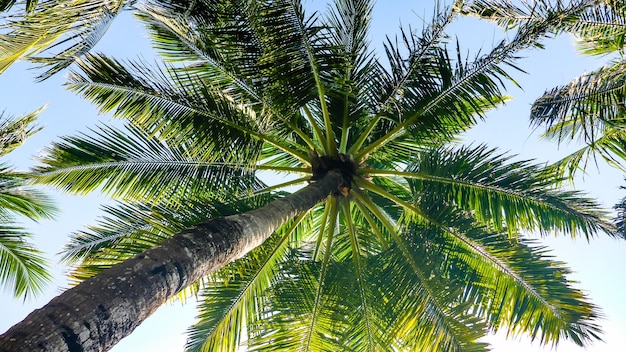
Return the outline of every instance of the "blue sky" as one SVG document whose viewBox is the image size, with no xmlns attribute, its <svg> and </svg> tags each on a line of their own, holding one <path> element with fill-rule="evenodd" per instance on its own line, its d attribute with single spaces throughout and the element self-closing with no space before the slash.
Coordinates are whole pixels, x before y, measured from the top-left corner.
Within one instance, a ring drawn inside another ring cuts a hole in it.
<svg viewBox="0 0 626 352">
<path fill-rule="evenodd" d="M 524 53 L 528 57 L 519 63 L 528 74 L 515 74 L 524 91 L 514 87 L 508 92 L 514 99 L 504 107 L 490 114 L 487 119 L 464 137 L 467 142 L 484 143 L 518 155 L 522 159 L 535 159 L 540 162 L 554 161 L 574 148 L 541 141 L 528 125 L 529 108 L 533 100 L 549 88 L 567 83 L 573 77 L 597 67 L 606 59 L 583 57 L 577 54 L 571 37 L 565 36 L 546 42 L 546 50 L 534 50 Z M 42 83 L 33 83 L 34 73 L 26 63 L 17 63 L 0 76 L 0 108 L 11 114 L 20 114 L 48 104 L 48 108 L 41 114 L 40 122 L 46 128 L 9 157 L 9 162 L 22 169 L 32 165 L 32 159 L 48 144 L 59 136 L 84 131 L 98 121 L 110 122 L 109 117 L 100 115 L 95 108 L 63 89 L 64 73 L 60 74 Z M 576 285 L 587 292 L 594 303 L 601 307 L 606 319 L 602 321 L 606 343 L 597 343 L 586 351 L 620 351 L 626 343 L 626 306 L 623 302 L 622 294 L 626 287 L 622 268 L 626 267 L 626 241 L 617 241 L 600 235 L 588 244 L 584 239 L 553 237 L 544 239 L 545 244 L 554 250 L 554 255 L 560 260 L 567 262 L 574 272 L 571 277 L 580 282 Z M 185 341 L 182 333 L 193 322 L 194 310 L 193 301 L 184 306 L 177 303 L 163 307 L 111 351 L 167 351 L 180 350 Z M 68 234 L 94 222 L 99 213 L 99 207 L 106 199 L 98 195 L 70 196 L 51 191 L 62 210 L 56 220 L 28 225 L 36 235 L 33 241 L 57 263 L 59 252 Z M 423 19 L 431 19 L 432 10 L 423 6 L 424 1 L 379 0 L 373 14 L 372 42 L 375 46 L 382 42 L 385 34 L 393 35 L 398 32 L 399 24 L 411 24 L 414 29 L 421 28 Z M 97 48 L 117 58 L 153 57 L 153 52 L 149 47 L 141 26 L 126 14 L 117 20 Z M 575 186 L 595 197 L 608 209 L 626 194 L 626 190 L 620 190 L 619 185 L 626 185 L 621 172 L 601 164 L 598 169 L 590 168 L 587 175 L 577 178 Z M 65 268 L 55 263 L 53 270 L 56 280 L 41 297 L 23 303 L 0 291 L 0 331 L 6 330 L 33 309 L 41 306 L 67 286 L 63 273 Z M 463 46 L 474 51 L 481 45 L 487 50 L 501 35 L 494 26 L 474 20 L 463 20 L 452 26 L 449 32 L 458 35 Z M 490 338 L 496 351 L 521 351 L 538 350 L 537 346 L 524 340 L 506 341 L 501 334 Z M 575 352 L 584 350 L 564 342 L 556 351 Z M 323 8 L 324 1 L 308 0 L 307 7 Z"/>
</svg>

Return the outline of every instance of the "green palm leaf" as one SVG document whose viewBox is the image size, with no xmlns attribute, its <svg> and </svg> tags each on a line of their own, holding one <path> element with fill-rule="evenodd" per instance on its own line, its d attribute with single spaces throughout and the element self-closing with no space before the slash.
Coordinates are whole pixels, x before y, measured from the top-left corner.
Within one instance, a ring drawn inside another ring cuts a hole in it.
<svg viewBox="0 0 626 352">
<path fill-rule="evenodd" d="M 16 298 L 21 296 L 25 298 L 38 293 L 42 291 L 45 285 L 51 280 L 51 276 L 47 271 L 48 266 L 47 261 L 41 252 L 36 249 L 32 244 L 26 241 L 30 235 L 21 228 L 9 225 L 3 218 L 3 223 L 0 227 L 0 284 L 10 289 Z"/>
<path fill-rule="evenodd" d="M 43 66 L 51 66 L 48 70 L 40 75 L 38 79 L 42 80 L 47 78 L 72 64 L 76 59 L 90 51 L 104 34 L 112 21 L 117 15 L 127 9 L 132 2 L 124 0 L 107 2 L 75 0 L 51 1 L 35 1 L 27 0 L 25 11 L 9 12 L 3 19 L 3 27 L 6 28 L 0 36 L 0 72 L 4 71 L 13 63 L 22 58 L 31 59 Z M 43 52 L 46 57 L 36 57 Z M 10 5 L 13 1 L 8 1 L 4 6 Z"/>
<path fill-rule="evenodd" d="M 168 201 L 174 204 L 190 194 L 196 194 L 200 192 L 212 192 L 215 197 L 236 196 L 242 192 L 253 191 L 263 186 L 245 166 L 211 159 L 206 161 L 193 155 L 202 153 L 194 151 L 195 145 L 170 147 L 167 143 L 154 137 L 150 137 L 136 127 L 128 126 L 122 129 L 114 129 L 110 127 L 102 127 L 88 135 L 67 138 L 62 142 L 55 143 L 39 161 L 45 165 L 34 169 L 38 182 L 54 185 L 74 193 L 85 193 L 98 190 L 117 198 L 159 202 Z"/>
<path fill-rule="evenodd" d="M 624 41 L 626 33 L 626 6 L 622 3 L 618 1 L 608 0 L 609 1 L 596 2 L 581 15 L 579 20 L 575 22 L 573 30 L 575 32 L 584 39 L 576 42 L 583 53 L 593 55 L 601 55 L 616 52 L 621 52 L 624 47 Z"/>
<path fill-rule="evenodd" d="M 16 1 L 14 0 L 4 0 L 0 1 L 0 11 L 7 11 L 9 10 L 15 5 Z M 26 11 L 32 11 L 36 6 L 38 2 L 37 0 L 26 0 L 25 5 Z M 23 2 L 20 2 L 17 4 L 22 5 Z"/>
<path fill-rule="evenodd" d="M 555 2 L 543 0 L 528 2 L 524 1 L 520 2 L 515 2 L 496 0 L 473 0 L 465 3 L 460 8 L 460 12 L 466 15 L 475 16 L 495 22 L 502 27 L 509 30 L 531 23 L 538 23 L 543 22 L 543 26 L 547 26 L 546 30 L 555 32 L 568 31 L 578 27 L 581 25 L 580 19 L 590 15 L 589 11 L 599 2 L 592 0 L 577 0 L 566 2 L 559 1 Z"/>
<path fill-rule="evenodd" d="M 166 61 L 174 64 L 187 63 L 181 69 L 203 80 L 219 87 L 239 102 L 250 101 L 258 102 L 263 100 L 262 86 L 254 78 L 260 74 L 256 62 L 262 53 L 249 22 L 237 21 L 246 10 L 246 6 L 240 2 L 225 4 L 218 1 L 201 3 L 175 4 L 168 2 L 156 2 L 139 7 L 138 17 L 145 23 L 154 40 L 154 45 Z"/>
<path fill-rule="evenodd" d="M 598 155 L 615 165 L 624 168 L 620 160 L 624 158 L 623 143 L 623 130 L 624 112 L 621 106 L 625 94 L 624 63 L 619 60 L 594 72 L 584 75 L 565 86 L 555 88 L 547 92 L 534 102 L 531 114 L 531 122 L 538 126 L 545 126 L 544 137 L 562 143 L 575 139 L 583 142 L 588 146 L 579 152 L 575 153 L 581 155 L 569 157 L 567 162 L 558 162 L 565 168 L 569 170 L 571 176 L 578 167 L 586 165 L 589 157 L 583 158 L 582 154 L 591 154 Z"/>
<path fill-rule="evenodd" d="M 391 326 L 391 336 L 398 340 L 403 349 L 426 351 L 487 351 L 487 344 L 475 341 L 485 333 L 485 324 L 469 312 L 470 302 L 458 299 L 462 292 L 459 286 L 452 280 L 440 280 L 434 268 L 439 262 L 434 260 L 427 246 L 412 247 L 404 240 L 396 246 L 391 247 L 384 257 L 379 259 L 376 265 L 383 268 L 380 274 L 384 279 L 380 284 L 390 287 L 395 287 L 395 292 L 388 292 L 386 298 L 391 302 L 387 304 L 387 316 L 396 317 Z"/>
<path fill-rule="evenodd" d="M 532 124 L 546 127 L 545 137 L 561 143 L 570 140 L 577 139 L 588 145 L 554 164 L 555 169 L 572 177 L 577 170 L 584 170 L 590 160 L 594 160 L 597 156 L 622 169 L 621 161 L 624 157 L 621 134 L 623 114 L 621 104 L 624 95 L 623 62 L 616 60 L 597 70 L 583 75 L 566 85 L 549 90 L 533 104 L 531 115 Z M 464 12 L 494 21 L 508 29 L 520 27 L 529 22 L 539 23 L 543 22 L 546 30 L 553 33 L 570 32 L 581 38 L 578 42 L 580 50 L 585 54 L 599 55 L 622 51 L 624 46 L 625 24 L 625 6 L 618 1 L 595 1 L 581 0 L 568 3 L 544 1 L 529 3 L 515 4 L 499 1 L 474 1 L 464 7 Z"/>
<path fill-rule="evenodd" d="M 277 263 L 284 260 L 291 243 L 300 241 L 300 235 L 296 231 L 306 233 L 308 226 L 299 226 L 302 222 L 309 223 L 312 219 L 307 219 L 309 214 L 303 214 L 290 223 L 286 224 L 275 236 L 244 259 L 232 264 L 216 274 L 216 280 L 212 285 L 205 287 L 201 293 L 202 302 L 199 308 L 198 322 L 190 329 L 187 347 L 188 351 L 231 351 L 237 349 L 241 344 L 242 331 L 246 331 L 248 327 L 253 325 L 261 319 L 257 307 L 263 304 L 266 299 L 265 292 L 270 286 L 276 274 Z"/>
<path fill-rule="evenodd" d="M 510 41 L 502 41 L 492 51 L 469 62 L 458 61 L 454 64 L 447 51 L 439 47 L 432 48 L 430 58 L 431 62 L 424 71 L 417 70 L 410 73 L 419 78 L 407 81 L 412 84 L 402 91 L 402 99 L 409 109 L 399 108 L 399 119 L 396 124 L 391 124 L 383 131 L 383 135 L 372 142 L 355 155 L 355 159 L 360 160 L 405 133 L 416 131 L 430 131 L 447 141 L 454 134 L 464 130 L 475 124 L 476 116 L 482 117 L 485 112 L 507 99 L 500 93 L 505 80 L 512 81 L 511 76 L 503 69 L 508 66 L 517 69 L 514 61 L 519 50 L 538 45 L 540 40 L 546 35 L 546 22 L 530 23 L 519 30 L 515 37 Z M 418 53 L 421 41 L 404 36 L 406 45 L 410 54 Z M 401 62 L 405 61 L 397 49 L 389 50 L 393 59 Z"/>
<path fill-rule="evenodd" d="M 30 176 L 28 174 L 16 172 L 9 168 L 4 164 L 0 164 L 0 215 L 6 219 L 12 217 L 13 214 L 18 214 L 29 218 L 33 220 L 44 218 L 52 218 L 56 211 L 49 198 L 42 192 L 28 185 L 28 180 Z"/>
<path fill-rule="evenodd" d="M 473 302 L 477 315 L 485 317 L 492 329 L 505 328 L 512 334 L 527 333 L 533 339 L 538 338 L 543 344 L 567 338 L 582 346 L 590 338 L 598 338 L 599 329 L 597 323 L 599 316 L 596 307 L 589 303 L 583 293 L 571 287 L 566 278 L 569 271 L 563 264 L 552 259 L 545 247 L 538 246 L 536 241 L 522 238 L 514 240 L 505 234 L 493 233 L 475 223 L 468 216 L 456 214 L 445 205 L 437 205 L 431 199 L 424 202 L 431 213 L 453 230 L 446 232 L 436 229 L 422 231 L 411 224 L 412 241 L 436 253 L 448 253 L 436 262 L 444 272 L 436 275 L 451 276 L 459 285 L 466 285 L 461 296 L 464 300 Z"/>
<path fill-rule="evenodd" d="M 587 238 L 598 230 L 614 231 L 609 223 L 602 224 L 598 222 L 605 214 L 589 211 L 597 208 L 597 204 L 590 199 L 585 199 L 575 192 L 553 189 L 548 186 L 558 181 L 558 177 L 543 169 L 526 161 L 510 162 L 511 156 L 498 155 L 495 150 L 480 146 L 449 150 L 442 149 L 427 151 L 418 157 L 416 163 L 408 166 L 406 176 L 410 177 L 409 182 L 413 194 L 439 194 L 442 199 L 462 209 L 473 212 L 478 219 L 499 231 L 506 229 L 515 232 L 519 229 L 546 231 L 556 230 L 574 236 L 579 230 Z"/>
<path fill-rule="evenodd" d="M 45 106 L 37 110 L 27 114 L 18 117 L 10 116 L 6 116 L 4 112 L 0 113 L 0 156 L 4 156 L 12 151 L 19 146 L 29 137 L 41 130 L 42 129 L 34 124 L 38 115 L 42 112 Z"/>
<path fill-rule="evenodd" d="M 255 158 L 251 151 L 260 141 L 268 141 L 281 146 L 269 136 L 263 136 L 262 132 L 268 129 L 267 121 L 258 120 L 254 111 L 235 103 L 220 91 L 199 81 L 195 81 L 193 85 L 179 79 L 176 73 L 169 77 L 165 72 L 151 69 L 142 63 L 133 63 L 126 67 L 114 60 L 101 56 L 87 56 L 85 60 L 80 62 L 80 66 L 86 76 L 75 74 L 71 75 L 69 89 L 74 90 L 98 104 L 103 111 L 113 111 L 115 116 L 126 118 L 150 133 L 183 145 L 189 144 L 191 137 L 198 150 L 202 150 L 205 157 L 217 154 L 216 150 L 233 152 L 230 158 L 243 157 Z"/>
<path fill-rule="evenodd" d="M 15 297 L 29 297 L 41 292 L 45 284 L 49 282 L 51 278 L 47 271 L 48 264 L 43 254 L 27 241 L 31 235 L 21 227 L 13 224 L 16 216 L 21 216 L 35 221 L 41 219 L 52 218 L 56 211 L 50 199 L 40 191 L 30 186 L 30 177 L 28 173 L 15 171 L 4 163 L 0 163 L 0 223 L 0 278 L 0 284 L 10 288 Z M 43 108 L 36 111 L 17 117 L 0 114 L 0 155 L 5 156 L 23 143 L 25 139 L 41 129 L 35 125 L 36 118 Z"/>
</svg>

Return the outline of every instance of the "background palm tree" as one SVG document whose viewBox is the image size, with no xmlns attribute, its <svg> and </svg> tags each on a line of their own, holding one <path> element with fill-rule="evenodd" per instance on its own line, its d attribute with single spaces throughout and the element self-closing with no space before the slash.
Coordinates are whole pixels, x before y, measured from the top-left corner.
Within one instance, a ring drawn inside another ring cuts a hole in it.
<svg viewBox="0 0 626 352">
<path fill-rule="evenodd" d="M 75 236 L 67 251 L 67 259 L 80 262 L 73 275 L 80 281 L 179 234 L 149 251 L 101 273 L 50 303 L 54 306 L 91 288 L 92 293 L 110 289 L 101 283 L 108 276 L 127 283 L 113 287 L 111 293 L 133 296 L 150 281 L 159 285 L 175 275 L 178 279 L 165 295 L 155 287 L 128 301 L 139 309 L 125 311 L 119 325 L 106 325 L 118 317 L 120 308 L 95 295 L 94 311 L 72 314 L 74 323 L 56 324 L 57 335 L 66 348 L 81 344 L 88 349 L 109 346 L 144 318 L 143 301 L 158 295 L 157 304 L 207 272 L 198 261 L 193 269 L 176 263 L 216 241 L 187 243 L 193 234 L 209 229 L 219 232 L 229 220 L 251 219 L 288 186 L 312 181 L 297 196 L 321 190 L 322 196 L 303 206 L 258 248 L 191 286 L 204 299 L 198 324 L 191 331 L 189 349 L 233 349 L 245 339 L 250 349 L 359 350 L 484 350 L 487 346 L 476 341 L 488 331 L 503 328 L 514 334 L 526 333 L 546 344 L 566 337 L 581 345 L 598 336 L 597 311 L 566 279 L 567 269 L 521 231 L 529 230 L 589 236 L 599 230 L 612 231 L 592 201 L 552 186 L 561 177 L 530 162 L 517 162 L 484 146 L 454 147 L 455 137 L 507 98 L 500 91 L 519 50 L 538 44 L 550 20 L 525 24 L 512 40 L 501 42 L 485 55 L 462 59 L 460 46 L 449 48 L 445 29 L 462 7 L 440 8 L 432 22 L 420 34 L 408 30 L 385 45 L 388 61 L 383 63 L 368 47 L 367 28 L 370 6 L 368 1 L 337 1 L 325 15 L 305 16 L 298 1 L 155 3 L 141 8 L 139 15 L 148 25 L 169 66 L 157 69 L 141 62 L 122 63 L 101 55 L 88 55 L 70 81 L 70 88 L 131 123 L 125 130 L 102 127 L 87 135 L 66 138 L 49 150 L 38 171 L 41 181 L 78 193 L 101 189 L 125 201 L 99 225 Z M 158 262 L 148 271 L 144 263 L 172 249 L 175 243 L 181 244 L 169 264 Z M 269 187 L 258 176 L 265 171 L 295 175 Z M 248 209 L 260 209 L 186 229 L 207 217 L 240 213 Z M 2 336 L 2 344 L 21 331 L 51 336 L 22 325 Z M 116 336 L 101 342 L 96 332 L 101 329 Z M 291 195 L 270 204 L 271 209 L 292 199 Z M 133 279 L 123 273 L 144 265 Z"/>
<path fill-rule="evenodd" d="M 55 210 L 50 201 L 44 194 L 29 186 L 29 177 L 27 173 L 15 171 L 5 163 L 0 163 L 0 284 L 10 289 L 16 297 L 26 298 L 39 292 L 50 279 L 47 269 L 47 264 L 41 253 L 27 240 L 31 235 L 25 229 L 16 224 L 16 215 L 22 216 L 34 220 L 51 217 Z M 17 117 L 0 114 L 0 156 L 5 156 L 23 143 L 25 139 L 37 132 L 39 128 L 34 125 L 35 120 L 39 110 L 25 115 Z"/>
<path fill-rule="evenodd" d="M 560 17 L 562 20 L 549 30 L 555 33 L 569 32 L 576 36 L 579 50 L 586 55 L 612 55 L 612 59 L 601 68 L 576 78 L 566 85 L 549 90 L 532 105 L 531 117 L 532 125 L 546 127 L 544 137 L 562 143 L 567 143 L 573 140 L 581 141 L 585 145 L 553 165 L 562 172 L 573 176 L 577 170 L 584 170 L 590 162 L 595 162 L 598 157 L 625 171 L 623 163 L 626 158 L 626 136 L 624 132 L 624 100 L 626 96 L 626 67 L 624 59 L 624 38 L 626 34 L 626 6 L 623 2 L 610 0 L 594 1 L 571 1 L 571 6 L 567 7 L 559 2 L 541 1 L 515 6 L 511 3 L 498 1 L 483 1 L 474 3 L 469 12 L 494 20 L 506 28 L 513 28 L 524 23 L 529 18 L 540 21 L 548 17 Z"/>
<path fill-rule="evenodd" d="M 469 12 L 493 20 L 508 28 L 512 28 L 524 22 L 523 18 L 534 18 L 539 21 L 548 16 L 560 16 L 564 19 L 550 30 L 556 33 L 567 32 L 575 34 L 580 52 L 587 55 L 611 55 L 612 59 L 603 67 L 577 77 L 568 84 L 548 90 L 534 102 L 530 116 L 532 125 L 545 127 L 544 137 L 560 144 L 575 140 L 585 145 L 552 165 L 559 172 L 574 177 L 577 171 L 584 171 L 590 163 L 597 163 L 598 158 L 625 172 L 624 160 L 626 160 L 626 118 L 624 104 L 626 97 L 626 63 L 624 56 L 626 29 L 626 5 L 623 1 L 601 0 L 599 1 L 575 1 L 573 6 L 576 10 L 561 7 L 559 2 L 541 1 L 521 7 L 498 1 L 476 2 Z M 614 205 L 617 212 L 615 220 L 619 233 L 625 233 L 624 222 L 624 209 L 626 209 L 626 197 Z"/>
</svg>

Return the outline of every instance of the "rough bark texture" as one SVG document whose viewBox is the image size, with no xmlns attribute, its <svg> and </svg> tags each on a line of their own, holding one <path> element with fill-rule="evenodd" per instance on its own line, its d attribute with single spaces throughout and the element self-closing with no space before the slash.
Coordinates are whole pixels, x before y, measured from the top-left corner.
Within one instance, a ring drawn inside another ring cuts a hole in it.
<svg viewBox="0 0 626 352">
<path fill-rule="evenodd" d="M 342 182 L 342 175 L 336 171 L 330 171 L 320 180 L 291 195 L 277 200 L 260 209 L 237 215 L 210 220 L 177 234 L 160 245 L 109 269 L 52 299 L 46 306 L 34 311 L 0 337 L 0 352 L 29 351 L 80 352 L 87 351 L 106 351 L 130 333 L 170 297 L 202 277 L 222 267 L 233 260 L 241 257 L 262 243 L 280 226 L 287 220 L 319 203 L 335 190 Z"/>
</svg>

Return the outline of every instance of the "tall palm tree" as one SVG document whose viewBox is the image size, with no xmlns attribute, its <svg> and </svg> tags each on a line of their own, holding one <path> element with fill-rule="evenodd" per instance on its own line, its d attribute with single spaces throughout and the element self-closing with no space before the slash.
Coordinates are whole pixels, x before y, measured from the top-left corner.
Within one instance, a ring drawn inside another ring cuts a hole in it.
<svg viewBox="0 0 626 352">
<path fill-rule="evenodd" d="M 575 34 L 581 53 L 589 55 L 613 55 L 608 63 L 598 69 L 576 78 L 566 85 L 550 89 L 534 102 L 531 112 L 531 124 L 545 127 L 544 137 L 564 144 L 576 139 L 585 145 L 553 165 L 563 173 L 573 176 L 578 170 L 584 170 L 590 162 L 595 162 L 598 157 L 612 165 L 625 170 L 626 151 L 625 116 L 624 101 L 626 97 L 626 63 L 624 56 L 626 29 L 626 5 L 623 1 L 605 0 L 576 0 L 573 6 L 564 7 L 561 2 L 543 1 L 536 1 L 526 6 L 516 6 L 508 2 L 494 1 L 477 2 L 469 12 L 494 20 L 509 28 L 513 28 L 529 19 L 541 21 L 548 16 L 560 17 L 564 19 L 549 30 L 556 33 L 567 32 Z"/>
<path fill-rule="evenodd" d="M 45 258 L 28 240 L 30 233 L 16 223 L 16 215 L 21 216 L 34 220 L 51 217 L 55 210 L 48 198 L 28 184 L 29 176 L 25 173 L 14 170 L 7 164 L 1 161 L 0 166 L 0 285 L 7 287 L 17 297 L 26 298 L 40 291 L 50 279 Z M 23 143 L 25 139 L 40 130 L 34 123 L 40 110 L 18 117 L 10 116 L 0 113 L 0 156 L 5 156 Z"/>
<path fill-rule="evenodd" d="M 489 331 L 502 329 L 547 343 L 568 339 L 582 345 L 599 338 L 598 310 L 565 278 L 569 270 L 526 232 L 591 237 L 599 231 L 614 231 L 594 202 L 575 192 L 554 187 L 561 176 L 529 161 L 517 161 L 483 145 L 459 146 L 456 137 L 506 100 L 503 90 L 518 51 L 538 44 L 551 20 L 525 24 L 511 41 L 502 41 L 486 54 L 463 60 L 460 47 L 449 46 L 446 29 L 463 8 L 461 0 L 448 7 L 438 6 L 432 22 L 419 33 L 407 30 L 385 43 L 386 62 L 369 48 L 368 31 L 372 7 L 370 0 L 336 0 L 324 14 L 306 16 L 299 1 L 152 1 L 137 10 L 167 64 L 157 68 L 140 61 L 122 62 L 100 55 L 87 55 L 71 77 L 67 87 L 129 123 L 125 128 L 101 127 L 83 135 L 65 138 L 51 147 L 36 171 L 40 181 L 78 194 L 101 190 L 121 200 L 101 223 L 75 235 L 66 249 L 66 259 L 77 266 L 72 275 L 80 283 L 0 336 L 0 350 L 100 351 L 111 347 L 172 296 L 196 294 L 200 299 L 198 322 L 190 329 L 188 350 L 234 350 L 241 344 L 252 350 L 356 350 L 483 351 L 489 346 L 479 340 Z M 273 184 L 262 181 L 267 172 L 275 175 Z M 288 193 L 289 186 L 304 185 L 298 192 Z"/>
</svg>

